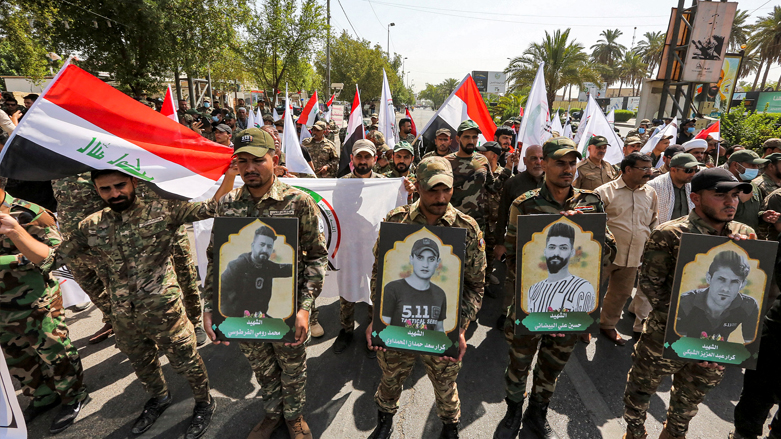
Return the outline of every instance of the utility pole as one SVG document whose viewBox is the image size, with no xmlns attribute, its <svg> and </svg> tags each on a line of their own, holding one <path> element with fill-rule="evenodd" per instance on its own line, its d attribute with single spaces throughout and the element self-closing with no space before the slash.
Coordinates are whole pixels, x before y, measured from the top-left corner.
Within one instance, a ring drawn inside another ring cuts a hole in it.
<svg viewBox="0 0 781 439">
<path fill-rule="evenodd" d="M 390 38 L 389 37 L 390 27 L 395 26 L 395 22 L 394 24 L 393 22 L 389 24 L 387 29 L 387 45 L 386 56 L 388 60 L 389 62 L 390 60 L 389 54 L 389 50 Z"/>
<path fill-rule="evenodd" d="M 632 43 L 631 42 L 630 51 L 634 48 L 634 47 L 636 36 L 637 27 L 634 27 Z"/>
<path fill-rule="evenodd" d="M 329 97 L 331 94 L 331 81 L 330 74 L 331 70 L 330 57 L 330 35 L 331 37 L 330 28 L 330 17 L 331 19 L 330 10 L 330 0 L 327 0 L 327 18 L 328 32 L 327 39 L 326 62 L 327 66 L 326 81 L 326 90 Z"/>
</svg>

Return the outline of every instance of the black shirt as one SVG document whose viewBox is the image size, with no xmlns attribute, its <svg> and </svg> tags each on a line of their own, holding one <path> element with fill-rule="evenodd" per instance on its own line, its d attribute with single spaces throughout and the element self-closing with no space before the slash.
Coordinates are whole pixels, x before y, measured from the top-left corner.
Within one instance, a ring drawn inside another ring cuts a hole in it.
<svg viewBox="0 0 781 439">
<path fill-rule="evenodd" d="M 267 317 L 272 288 L 273 278 L 288 278 L 293 276 L 293 264 L 279 264 L 265 260 L 259 264 L 254 263 L 250 253 L 245 253 L 229 263 L 226 269 L 222 274 L 219 289 L 219 311 L 227 317 L 243 317 L 246 310 L 251 314 L 260 311 Z"/>
<path fill-rule="evenodd" d="M 435 330 L 438 323 L 446 319 L 446 296 L 443 290 L 431 282 L 427 290 L 418 290 L 409 285 L 404 278 L 387 283 L 384 288 L 382 316 L 391 318 L 390 325 L 419 329 Z"/>
<path fill-rule="evenodd" d="M 541 187 L 543 183 L 543 178 L 541 177 L 539 182 L 526 170 L 511 177 L 504 182 L 502 187 L 502 191 L 499 203 L 497 222 L 495 230 L 495 239 L 497 244 L 504 244 L 504 239 L 509 218 L 509 212 L 512 204 L 515 199 L 527 192 Z"/>
<path fill-rule="evenodd" d="M 722 341 L 727 341 L 731 333 L 735 331 L 739 325 L 742 325 L 743 339 L 749 341 L 755 338 L 759 315 L 758 305 L 755 299 L 749 296 L 739 293 L 727 309 L 716 319 L 711 318 L 706 301 L 708 293 L 708 288 L 704 288 L 687 292 L 680 296 L 675 330 L 680 335 L 695 338 L 709 338 Z"/>
<path fill-rule="evenodd" d="M 11 179 L 9 178 L 5 188 L 6 192 L 17 198 L 36 204 L 52 212 L 56 212 L 57 208 L 57 203 L 54 197 L 53 189 L 51 181 L 26 181 Z"/>
</svg>

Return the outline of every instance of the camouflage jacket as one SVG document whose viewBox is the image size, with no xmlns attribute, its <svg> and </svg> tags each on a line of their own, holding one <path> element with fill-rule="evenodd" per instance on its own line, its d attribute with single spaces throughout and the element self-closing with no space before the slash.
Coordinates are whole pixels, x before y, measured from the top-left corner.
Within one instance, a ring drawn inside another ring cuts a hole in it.
<svg viewBox="0 0 781 439">
<path fill-rule="evenodd" d="M 368 178 L 385 178 L 385 176 L 380 174 L 373 171 L 372 171 L 370 177 L 365 177 Z M 351 173 L 345 175 L 339 178 L 363 178 L 353 173 L 355 172 L 349 172 Z"/>
<path fill-rule="evenodd" d="M 79 222 L 91 214 L 101 210 L 106 206 L 105 202 L 101 199 L 91 179 L 89 171 L 78 175 L 59 179 L 53 181 L 54 195 L 58 203 L 58 221 L 62 234 L 67 238 L 77 230 Z"/>
<path fill-rule="evenodd" d="M 393 164 L 390 160 L 385 166 L 381 167 L 377 164 L 373 167 L 373 171 L 379 174 L 386 174 L 393 171 L 394 169 Z"/>
<path fill-rule="evenodd" d="M 476 221 L 449 205 L 445 213 L 433 226 L 465 228 L 467 232 L 466 237 L 466 257 L 464 265 L 464 285 L 460 305 L 460 323 L 461 329 L 466 329 L 475 317 L 481 306 L 484 290 L 486 261 L 485 256 L 485 241 Z M 424 214 L 419 210 L 419 202 L 395 208 L 385 216 L 384 222 L 427 225 L 427 220 Z M 376 285 L 378 274 L 378 253 L 379 237 L 374 247 L 375 261 L 373 265 L 371 283 L 371 295 L 372 303 L 376 304 L 380 303 L 376 293 Z"/>
<path fill-rule="evenodd" d="M 422 157 L 422 159 L 429 158 L 427 157 L 441 156 L 440 155 L 436 153 L 438 152 L 435 150 L 425 153 Z M 449 153 L 444 156 L 442 156 L 440 157 L 445 157 L 451 153 Z"/>
<path fill-rule="evenodd" d="M 643 145 L 647 142 L 650 137 L 648 133 L 649 133 L 649 129 L 646 129 L 646 133 L 640 134 L 638 130 L 636 129 L 629 131 L 625 138 L 633 137 L 637 137 L 641 140 Z"/>
<path fill-rule="evenodd" d="M 148 199 L 138 196 L 133 205 L 123 212 L 114 212 L 109 207 L 92 214 L 79 223 L 77 230 L 59 248 L 50 250 L 49 254 L 40 265 L 40 269 L 46 273 L 79 257 L 86 257 L 98 260 L 107 269 L 109 278 L 106 286 L 113 307 L 141 306 L 149 309 L 166 305 L 172 301 L 177 300 L 181 293 L 173 267 L 171 253 L 172 242 L 176 239 L 177 229 L 185 223 L 212 218 L 215 212 L 216 202 L 212 200 L 192 203 L 176 200 Z"/>
<path fill-rule="evenodd" d="M 48 273 L 42 275 L 35 266 L 25 259 L 12 241 L 3 234 L 0 252 L 0 272 L 2 279 L 0 286 L 0 312 L 16 312 L 49 306 L 59 295 L 60 290 L 58 282 Z M 0 212 L 9 213 L 16 216 L 26 231 L 35 238 L 51 248 L 57 247 L 62 242 L 54 217 L 47 211 L 41 207 L 4 193 L 4 200 L 0 208 Z"/>
<path fill-rule="evenodd" d="M 297 248 L 298 270 L 298 309 L 311 310 L 315 298 L 321 294 L 328 258 L 325 236 L 319 231 L 319 210 L 311 196 L 302 191 L 284 183 L 276 179 L 267 193 L 256 203 L 246 186 L 232 190 L 218 201 L 215 217 L 293 217 L 298 218 L 299 247 Z M 204 312 L 213 312 L 213 280 L 214 275 L 213 260 L 213 235 L 207 250 L 208 267 L 204 287 Z"/>
<path fill-rule="evenodd" d="M 768 196 L 773 192 L 781 187 L 772 180 L 767 174 L 763 173 L 763 174 L 759 176 L 751 181 L 754 186 L 758 189 L 761 197 L 761 201 L 764 203 Z"/>
<path fill-rule="evenodd" d="M 687 216 L 663 223 L 654 230 L 646 243 L 643 255 L 643 261 L 639 275 L 639 286 L 649 300 L 655 312 L 668 313 L 681 237 L 683 233 L 704 234 L 718 236 L 726 236 L 730 234 L 741 234 L 748 235 L 755 232 L 752 228 L 736 221 L 728 222 L 719 233 L 711 227 L 693 210 Z"/>
<path fill-rule="evenodd" d="M 303 140 L 301 143 L 303 147 L 306 147 L 311 157 L 316 172 L 324 166 L 328 167 L 327 172 L 323 175 L 318 175 L 319 177 L 328 178 L 335 178 L 339 167 L 339 152 L 333 142 L 325 138 L 318 143 L 312 137 Z"/>
<path fill-rule="evenodd" d="M 466 158 L 458 157 L 455 152 L 445 157 L 451 164 L 454 176 L 453 192 L 451 203 L 454 207 L 472 217 L 484 231 L 486 224 L 485 206 L 488 202 L 488 193 L 499 193 L 503 182 L 511 176 L 511 170 L 504 168 L 497 179 L 489 168 L 490 164 L 486 157 L 477 153 L 473 153 L 472 157 Z"/>
<path fill-rule="evenodd" d="M 496 193 L 489 193 L 487 197 L 487 202 L 485 206 L 486 210 L 486 215 L 489 226 L 492 231 L 498 218 L 499 203 L 501 195 L 501 185 Z M 498 165 L 493 171 L 494 179 L 498 180 L 503 184 L 505 180 L 500 179 L 503 167 Z"/>
<path fill-rule="evenodd" d="M 599 196 L 591 191 L 574 188 L 571 188 L 570 194 L 563 205 L 554 200 L 545 183 L 540 188 L 529 191 L 517 198 L 511 205 L 507 230 L 504 244 L 507 250 L 507 267 L 514 275 L 516 268 L 516 245 L 519 215 L 550 214 L 557 214 L 563 211 L 572 210 L 579 210 L 585 213 L 604 213 L 604 206 Z M 611 232 L 606 225 L 605 240 L 603 248 L 603 266 L 615 259 L 617 251 L 616 242 Z"/>
</svg>

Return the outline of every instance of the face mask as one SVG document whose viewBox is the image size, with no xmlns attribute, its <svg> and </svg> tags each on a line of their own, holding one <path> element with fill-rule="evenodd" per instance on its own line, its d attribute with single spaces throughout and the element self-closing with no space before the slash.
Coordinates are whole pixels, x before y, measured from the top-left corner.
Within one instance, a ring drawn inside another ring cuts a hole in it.
<svg viewBox="0 0 781 439">
<path fill-rule="evenodd" d="M 693 127 L 688 127 L 687 130 L 688 133 L 693 133 L 695 130 L 695 128 Z"/>
<path fill-rule="evenodd" d="M 641 134 L 645 133 L 645 128 L 640 127 L 639 129 L 638 127 L 638 133 Z"/>
<path fill-rule="evenodd" d="M 212 116 L 212 120 L 213 122 L 217 122 L 218 121 L 218 117 L 216 116 Z"/>
<path fill-rule="evenodd" d="M 202 105 L 206 108 L 210 108 L 210 103 L 208 102 L 206 102 Z"/>
<path fill-rule="evenodd" d="M 759 169 L 744 169 L 744 172 L 740 174 L 741 179 L 745 181 L 749 181 L 752 180 L 758 176 Z"/>
</svg>

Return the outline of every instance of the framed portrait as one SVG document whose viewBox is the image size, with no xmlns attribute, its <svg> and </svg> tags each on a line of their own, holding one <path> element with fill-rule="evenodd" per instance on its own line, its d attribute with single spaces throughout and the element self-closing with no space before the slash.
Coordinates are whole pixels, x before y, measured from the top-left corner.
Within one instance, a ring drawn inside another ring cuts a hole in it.
<svg viewBox="0 0 781 439">
<path fill-rule="evenodd" d="M 220 340 L 249 340 L 275 342 L 293 342 L 295 337 L 295 320 L 298 307 L 297 300 L 297 272 L 298 218 L 215 218 L 213 227 L 214 239 L 213 253 L 214 273 L 214 294 L 213 329 Z"/>
<path fill-rule="evenodd" d="M 440 356 L 457 356 L 460 318 L 460 304 L 463 285 L 466 236 L 466 229 L 382 222 L 380 228 L 378 253 L 377 294 L 379 301 L 374 307 L 372 343 L 390 349 L 408 351 Z"/>
<path fill-rule="evenodd" d="M 522 335 L 545 333 L 595 333 L 598 329 L 601 302 L 604 292 L 601 286 L 601 270 L 606 217 L 604 213 L 564 216 L 555 214 L 547 215 L 522 215 L 518 217 L 516 284 L 516 333 Z"/>
<path fill-rule="evenodd" d="M 666 330 L 663 358 L 679 360 L 706 361 L 752 369 L 756 367 L 765 303 L 771 284 L 778 243 L 774 241 L 744 240 L 734 241 L 726 237 L 683 233 L 681 240 L 677 261 Z"/>
</svg>

